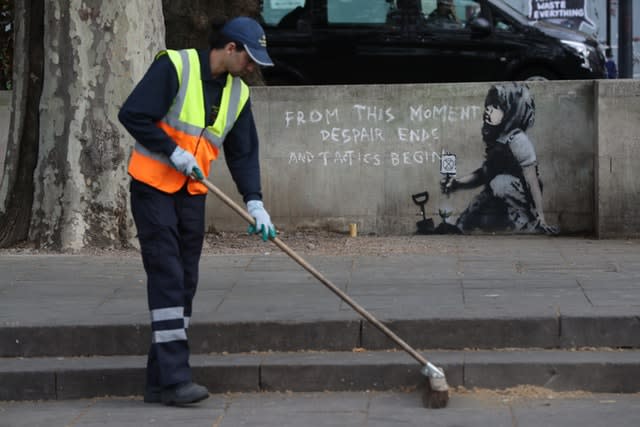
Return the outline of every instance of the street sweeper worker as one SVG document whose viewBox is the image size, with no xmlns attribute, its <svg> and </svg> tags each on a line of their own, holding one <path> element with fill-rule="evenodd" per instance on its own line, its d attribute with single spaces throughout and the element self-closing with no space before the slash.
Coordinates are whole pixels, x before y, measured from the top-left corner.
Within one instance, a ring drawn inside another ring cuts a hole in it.
<svg viewBox="0 0 640 427">
<path fill-rule="evenodd" d="M 192 381 L 187 334 L 198 279 L 198 268 L 204 237 L 206 187 L 199 181 L 209 175 L 212 163 L 222 151 L 234 182 L 256 224 L 248 231 L 260 234 L 264 241 L 276 236 L 276 231 L 262 201 L 257 130 L 252 113 L 248 87 L 241 78 L 254 71 L 256 67 L 273 65 L 267 52 L 265 32 L 256 21 L 247 17 L 238 17 L 225 22 L 212 22 L 208 49 L 166 50 L 160 52 L 119 111 L 119 120 L 136 141 L 129 163 L 131 209 L 137 230 L 143 264 L 147 277 L 147 290 L 152 334 L 147 363 L 144 401 L 150 403 L 161 402 L 168 405 L 195 403 L 208 397 L 208 389 Z"/>
</svg>

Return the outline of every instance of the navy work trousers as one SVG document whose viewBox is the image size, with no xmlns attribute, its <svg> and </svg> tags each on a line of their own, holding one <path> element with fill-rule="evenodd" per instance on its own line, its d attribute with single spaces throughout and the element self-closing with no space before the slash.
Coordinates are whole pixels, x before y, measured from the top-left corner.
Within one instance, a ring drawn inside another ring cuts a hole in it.
<svg viewBox="0 0 640 427">
<path fill-rule="evenodd" d="M 168 194 L 132 179 L 130 190 L 132 214 L 136 225 L 143 263 L 147 276 L 147 288 L 148 304 L 151 316 L 152 341 L 148 355 L 147 368 L 147 387 L 165 387 L 192 380 L 189 362 L 189 347 L 187 337 L 187 330 L 192 311 L 192 303 L 196 290 L 198 279 L 198 267 L 204 236 L 205 195 L 190 195 L 185 187 L 173 194 Z"/>
</svg>

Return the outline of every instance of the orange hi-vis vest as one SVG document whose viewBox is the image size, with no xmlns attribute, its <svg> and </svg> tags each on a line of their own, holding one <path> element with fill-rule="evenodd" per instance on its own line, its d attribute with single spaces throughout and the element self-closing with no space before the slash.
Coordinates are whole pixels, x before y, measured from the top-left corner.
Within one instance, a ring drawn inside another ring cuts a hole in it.
<svg viewBox="0 0 640 427">
<path fill-rule="evenodd" d="M 157 123 L 179 146 L 193 154 L 205 177 L 209 175 L 212 161 L 216 160 L 225 138 L 233 126 L 249 97 L 249 87 L 238 77 L 234 77 L 229 74 L 222 92 L 221 103 L 218 114 L 212 126 L 206 126 L 206 115 L 201 77 L 201 67 L 197 51 L 193 49 L 179 51 L 173 50 L 161 51 L 156 58 L 164 54 L 168 55 L 176 70 L 179 83 L 178 92 L 169 111 L 164 118 Z M 140 143 L 136 141 L 128 167 L 128 173 L 134 178 L 166 193 L 174 193 L 182 188 L 188 177 L 176 169 L 164 153 L 150 151 Z M 190 179 L 187 189 L 190 194 L 206 194 L 207 188 L 196 180 Z"/>
</svg>

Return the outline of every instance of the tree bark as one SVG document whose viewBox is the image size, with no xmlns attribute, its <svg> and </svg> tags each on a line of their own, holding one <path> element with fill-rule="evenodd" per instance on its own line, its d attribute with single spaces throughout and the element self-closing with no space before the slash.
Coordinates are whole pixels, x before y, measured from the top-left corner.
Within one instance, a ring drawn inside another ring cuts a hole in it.
<svg viewBox="0 0 640 427">
<path fill-rule="evenodd" d="M 158 51 L 164 48 L 164 23 L 161 2 L 144 0 L 45 0 L 44 69 L 45 79 L 40 102 L 40 134 L 33 203 L 33 212 L 28 236 L 38 247 L 74 251 L 85 247 L 116 248 L 129 246 L 133 236 L 133 225 L 129 209 L 127 165 L 133 141 L 116 119 L 119 109 L 133 87 L 142 76 Z"/>
<path fill-rule="evenodd" d="M 117 113 L 123 102 L 147 69 L 156 53 L 165 47 L 165 31 L 162 2 L 143 0 L 16 0 L 14 16 L 15 40 L 13 80 L 12 114 L 4 168 L 0 185 L 0 247 L 6 247 L 27 239 L 37 247 L 58 250 L 77 250 L 85 247 L 118 248 L 135 244 L 134 229 L 129 207 L 127 165 L 134 141 L 117 121 Z M 218 16 L 257 15 L 257 0 L 213 0 L 209 2 L 198 0 L 195 7 L 189 9 L 189 21 L 176 29 L 189 29 L 197 35 L 197 44 L 172 47 L 206 47 L 209 17 Z"/>
<path fill-rule="evenodd" d="M 43 73 L 44 6 L 41 0 L 16 0 L 14 12 L 14 51 L 22 54 L 14 56 L 12 110 L 5 162 L 0 189 L 0 247 L 10 246 L 27 238 L 32 211 L 32 205 L 34 189 L 34 172 L 38 156 L 38 146 L 39 124 L 38 106 L 42 89 Z"/>
</svg>

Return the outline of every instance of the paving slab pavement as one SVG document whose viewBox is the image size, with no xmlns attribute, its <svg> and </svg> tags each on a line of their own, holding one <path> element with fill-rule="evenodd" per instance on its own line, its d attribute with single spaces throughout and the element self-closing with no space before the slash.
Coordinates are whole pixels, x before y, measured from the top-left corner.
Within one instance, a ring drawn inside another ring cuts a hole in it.
<svg viewBox="0 0 640 427">
<path fill-rule="evenodd" d="M 425 253 L 378 256 L 371 255 L 307 256 L 308 261 L 379 319 L 392 323 L 401 336 L 412 337 L 414 345 L 425 348 L 506 347 L 607 346 L 640 347 L 640 241 L 534 236 L 416 236 L 425 240 Z M 0 265 L 0 357 L 49 355 L 29 352 L 64 345 L 70 336 L 77 336 L 75 345 L 91 342 L 91 336 L 113 337 L 114 345 L 130 344 L 125 353 L 144 354 L 147 344 L 138 343 L 148 334 L 145 275 L 137 252 L 89 255 L 1 253 Z M 310 344 L 306 331 L 337 337 L 334 349 L 360 344 L 379 349 L 388 345 L 388 339 L 366 324 L 360 325 L 360 317 L 295 262 L 278 251 L 265 253 L 232 255 L 204 255 L 201 262 L 200 285 L 195 303 L 192 334 L 206 338 L 215 330 L 220 336 L 215 348 L 200 346 L 201 351 L 241 351 L 270 349 L 268 339 L 280 331 L 282 337 L 300 336 L 304 347 Z M 251 335 L 247 330 L 258 325 L 265 333 L 263 343 L 249 343 L 243 348 L 236 336 Z M 53 327 L 62 332 L 63 327 L 73 328 L 72 333 L 49 335 Z M 36 337 L 49 337 L 49 342 L 39 342 Z"/>
<path fill-rule="evenodd" d="M 415 236 L 424 239 L 426 253 L 379 255 L 304 255 L 307 260 L 377 318 L 390 324 L 399 335 L 409 339 L 418 348 L 569 347 L 640 347 L 640 240 L 596 240 L 576 237 L 514 236 Z M 69 355 L 101 354 L 145 354 L 147 346 L 148 327 L 145 276 L 138 253 L 134 251 L 88 255 L 1 253 L 0 262 L 0 357 L 32 356 Z M 263 253 L 202 256 L 199 287 L 196 297 L 191 332 L 197 352 L 270 350 L 291 351 L 302 349 L 343 350 L 359 345 L 374 349 L 389 348 L 390 341 L 367 323 L 361 321 L 361 317 L 290 258 L 272 249 Z M 274 340 L 278 346 L 288 343 L 290 348 L 273 348 Z M 323 348 L 313 348 L 315 341 Z"/>
<path fill-rule="evenodd" d="M 194 354 L 190 360 L 195 380 L 207 387 L 212 393 L 274 391 L 310 392 L 319 391 L 406 390 L 424 387 L 426 379 L 419 371 L 419 365 L 402 351 L 374 352 L 370 351 L 342 352 L 245 353 L 235 354 Z M 430 351 L 425 355 L 446 371 L 447 381 L 451 387 L 502 389 L 526 385 L 541 387 L 556 391 L 585 391 L 597 393 L 640 393 L 640 350 L 597 351 L 555 350 L 500 350 L 493 351 Z M 142 394 L 146 356 L 93 356 L 77 358 L 54 357 L 46 358 L 4 358 L 0 367 L 0 400 L 63 400 L 107 396 L 125 396 Z"/>
<path fill-rule="evenodd" d="M 640 395 L 594 394 L 540 396 L 538 392 L 532 396 L 523 395 L 517 398 L 469 392 L 452 394 L 448 407 L 436 410 L 422 408 L 419 394 L 415 392 L 325 392 L 321 393 L 260 393 L 218 394 L 192 407 L 168 407 L 143 403 L 139 397 L 85 399 L 53 402 L 0 402 L 0 427 L 124 427 L 155 426 L 226 427 L 239 426 L 252 427 L 348 426 L 369 427 L 420 426 L 493 427 L 564 427 L 568 426 L 597 427 L 612 425 L 619 427 L 637 427 L 640 423 Z"/>
<path fill-rule="evenodd" d="M 456 350 L 460 361 L 450 362 L 455 371 L 467 372 L 453 383 L 487 385 L 488 372 L 496 372 L 493 387 L 507 386 L 533 363 L 543 384 L 557 378 L 569 384 L 585 383 L 585 372 L 606 372 L 601 391 L 617 390 L 634 393 L 639 378 L 640 318 L 640 253 L 638 240 L 596 240 L 576 237 L 514 236 L 419 236 L 430 250 L 399 254 L 304 255 L 308 261 L 414 346 L 423 349 Z M 78 393 L 111 370 L 123 373 L 106 379 L 135 393 L 149 339 L 144 272 L 137 252 L 85 254 L 37 254 L 3 251 L 0 256 L 0 369 L 5 384 L 19 385 L 21 376 L 31 371 L 30 381 L 45 372 L 51 380 L 51 387 L 34 395 L 70 399 L 91 395 Z M 316 350 L 349 352 L 363 346 L 370 351 L 390 349 L 390 342 L 287 256 L 271 251 L 234 255 L 203 255 L 200 282 L 190 334 L 194 356 L 217 353 L 200 365 L 209 372 L 230 372 L 239 382 L 234 353 L 250 353 L 242 358 L 249 383 L 261 382 L 280 366 L 283 382 L 288 360 L 300 360 L 299 355 L 273 355 L 274 362 L 245 362 L 255 352 L 289 352 Z M 531 359 L 492 354 L 484 362 L 478 349 L 513 348 L 561 350 L 556 357 L 544 352 Z M 612 347 L 625 350 L 607 363 L 609 353 L 566 353 L 581 347 Z M 65 367 L 75 357 L 123 355 L 127 360 L 86 358 L 87 367 L 73 371 Z M 298 388 L 303 391 L 331 371 L 316 370 L 320 374 Z M 76 388 L 60 390 L 61 380 L 75 381 Z M 380 366 L 401 366 L 383 357 Z M 216 359 L 224 351 L 233 356 L 216 363 Z M 335 372 L 349 368 L 336 364 Z"/>
<path fill-rule="evenodd" d="M 361 255 L 310 255 L 305 258 L 333 282 L 380 319 L 391 320 L 502 316 L 509 315 L 545 317 L 555 313 L 569 313 L 573 316 L 633 316 L 640 313 L 640 240 L 596 240 L 583 238 L 532 236 L 421 236 L 437 247 L 438 239 L 447 239 L 447 253 L 417 253 L 383 256 Z M 107 252 L 95 255 L 2 253 L 0 257 L 0 326 L 102 325 L 148 323 L 144 272 L 138 254 L 133 252 L 111 254 Z M 193 322 L 306 321 L 359 319 L 358 315 L 291 259 L 274 249 L 262 254 L 222 255 L 204 255 L 201 260 L 200 285 L 195 303 Z"/>
</svg>

